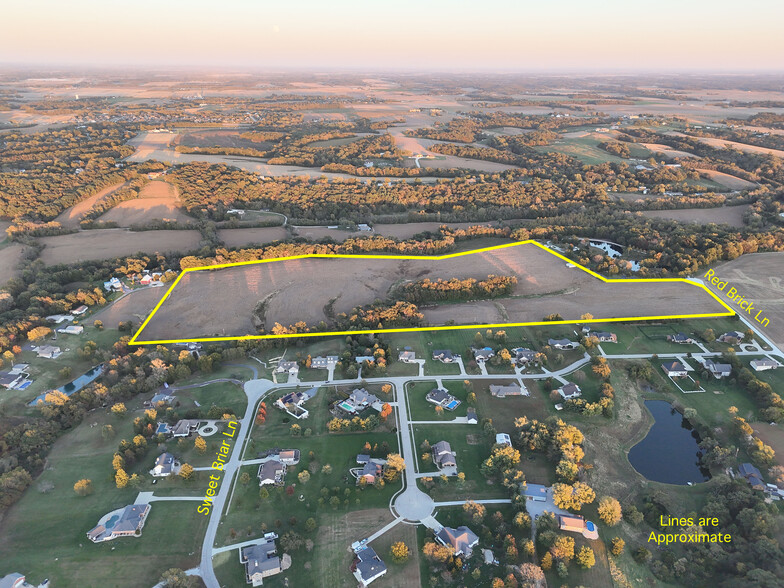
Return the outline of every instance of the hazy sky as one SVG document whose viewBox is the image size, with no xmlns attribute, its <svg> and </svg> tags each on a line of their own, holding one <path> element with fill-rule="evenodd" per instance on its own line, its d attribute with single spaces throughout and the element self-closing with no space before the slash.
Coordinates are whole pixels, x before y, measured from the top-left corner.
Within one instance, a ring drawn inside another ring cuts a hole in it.
<svg viewBox="0 0 784 588">
<path fill-rule="evenodd" d="M 665 0 L 654 2 L 567 0 L 531 1 L 395 0 L 296 0 L 285 2 L 266 0 L 166 0 L 93 1 L 81 0 L 25 0 L 0 7 L 3 25 L 0 37 L 0 62 L 10 63 L 114 65 L 193 65 L 268 68 L 272 67 L 369 68 L 476 70 L 667 70 L 706 69 L 724 71 L 784 69 L 783 1 Z"/>
</svg>

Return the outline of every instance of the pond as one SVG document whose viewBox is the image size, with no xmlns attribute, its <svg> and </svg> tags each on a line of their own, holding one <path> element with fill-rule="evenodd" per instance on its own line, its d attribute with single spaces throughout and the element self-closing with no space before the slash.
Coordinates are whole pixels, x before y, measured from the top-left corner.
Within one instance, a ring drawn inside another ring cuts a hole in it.
<svg viewBox="0 0 784 588">
<path fill-rule="evenodd" d="M 701 454 L 699 446 L 701 439 L 691 425 L 669 402 L 658 400 L 647 400 L 645 405 L 655 419 L 654 423 L 646 437 L 629 451 L 628 457 L 631 464 L 640 474 L 649 479 L 658 482 L 681 485 L 706 481 L 710 479 L 710 473 L 699 465 Z"/>
</svg>

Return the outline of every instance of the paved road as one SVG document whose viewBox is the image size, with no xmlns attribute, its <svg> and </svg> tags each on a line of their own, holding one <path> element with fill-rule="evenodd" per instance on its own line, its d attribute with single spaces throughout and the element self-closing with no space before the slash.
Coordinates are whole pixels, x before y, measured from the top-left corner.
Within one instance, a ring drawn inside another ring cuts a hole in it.
<svg viewBox="0 0 784 588">
<path fill-rule="evenodd" d="M 207 588 L 219 588 L 219 584 L 212 565 L 213 547 L 228 495 L 231 489 L 234 475 L 241 463 L 241 459 L 244 449 L 244 444 L 254 419 L 257 403 L 274 387 L 274 383 L 268 380 L 254 379 L 245 383 L 244 390 L 248 400 L 248 404 L 229 458 L 223 469 L 223 478 L 218 492 L 214 499 L 210 516 L 202 547 L 200 570 L 200 574 Z"/>
</svg>

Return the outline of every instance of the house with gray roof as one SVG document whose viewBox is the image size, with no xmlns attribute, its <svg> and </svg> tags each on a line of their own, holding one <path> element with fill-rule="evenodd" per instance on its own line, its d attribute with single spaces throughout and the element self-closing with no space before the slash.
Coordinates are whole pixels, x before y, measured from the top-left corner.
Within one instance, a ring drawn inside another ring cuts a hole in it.
<svg viewBox="0 0 784 588">
<path fill-rule="evenodd" d="M 431 446 L 431 453 L 434 464 L 440 469 L 448 467 L 456 467 L 455 453 L 452 451 L 451 446 L 447 441 L 441 441 Z"/>
<path fill-rule="evenodd" d="M 744 337 L 744 334 L 738 331 L 731 331 L 722 334 L 717 340 L 724 343 L 735 345 L 741 342 Z"/>
<path fill-rule="evenodd" d="M 271 459 L 260 464 L 258 472 L 259 486 L 270 485 L 281 485 L 285 477 L 286 469 L 287 466 L 277 459 Z"/>
<path fill-rule="evenodd" d="M 730 375 L 732 371 L 732 367 L 730 364 L 718 363 L 710 359 L 706 359 L 704 363 L 705 368 L 717 379 L 721 379 Z"/>
<path fill-rule="evenodd" d="M 451 350 L 434 350 L 432 354 L 434 360 L 440 361 L 443 363 L 452 363 L 454 360 L 454 356 Z"/>
<path fill-rule="evenodd" d="M 694 342 L 693 338 L 688 335 L 684 333 L 678 333 L 674 335 L 667 335 L 666 339 L 670 342 L 678 344 L 693 344 Z"/>
<path fill-rule="evenodd" d="M 366 587 L 374 581 L 386 574 L 387 568 L 384 562 L 377 554 L 372 547 L 368 546 L 357 552 L 355 559 L 351 566 L 354 576 L 362 588 Z"/>
<path fill-rule="evenodd" d="M 475 360 L 479 363 L 483 363 L 495 355 L 495 353 L 491 347 L 485 347 L 480 349 L 476 348 L 472 348 Z"/>
<path fill-rule="evenodd" d="M 94 543 L 102 542 L 112 540 L 118 537 L 127 536 L 140 536 L 148 514 L 151 508 L 150 504 L 135 504 L 110 512 L 101 519 L 96 527 L 87 532 L 87 537 Z"/>
<path fill-rule="evenodd" d="M 284 554 L 281 558 L 277 554 L 275 540 L 278 536 L 274 533 L 266 533 L 260 543 L 240 548 L 239 553 L 240 563 L 245 565 L 246 583 L 256 586 L 262 586 L 264 578 L 280 573 L 290 567 L 291 563 L 290 555 Z"/>
<path fill-rule="evenodd" d="M 752 360 L 749 365 L 756 371 L 763 371 L 772 369 L 776 369 L 782 365 L 777 361 L 769 359 L 764 359 L 760 360 Z"/>
<path fill-rule="evenodd" d="M 496 385 L 492 384 L 489 386 L 489 390 L 492 396 L 502 398 L 508 396 L 529 395 L 528 389 L 523 387 L 518 383 L 514 382 L 506 385 Z"/>
<path fill-rule="evenodd" d="M 511 350 L 512 359 L 512 363 L 516 365 L 526 365 L 531 362 L 536 360 L 537 352 L 527 348 L 518 347 Z"/>
<path fill-rule="evenodd" d="M 672 361 L 661 365 L 664 372 L 670 377 L 684 377 L 688 375 L 688 371 L 685 365 L 678 361 Z"/>
<path fill-rule="evenodd" d="M 338 356 L 327 356 L 325 357 L 319 356 L 311 359 L 311 369 L 328 369 L 335 366 L 339 360 Z"/>
<path fill-rule="evenodd" d="M 581 390 L 579 386 L 573 383 L 568 383 L 557 389 L 558 392 L 564 400 L 567 400 L 577 398 L 581 396 Z"/>
<path fill-rule="evenodd" d="M 462 402 L 457 399 L 446 390 L 441 388 L 434 388 L 426 394 L 426 401 L 437 406 L 440 406 L 449 410 L 454 410 Z"/>
<path fill-rule="evenodd" d="M 463 556 L 468 559 L 471 556 L 472 550 L 479 542 L 479 538 L 466 526 L 461 526 L 457 528 L 443 527 L 435 534 L 436 540 L 443 545 L 453 547 L 455 556 Z"/>
<path fill-rule="evenodd" d="M 405 363 L 411 363 L 416 359 L 416 355 L 414 351 L 408 349 L 400 352 L 398 357 L 398 361 Z"/>
<path fill-rule="evenodd" d="M 180 462 L 170 453 L 166 452 L 158 456 L 155 461 L 154 467 L 148 472 L 154 477 L 166 477 L 179 474 L 181 466 Z"/>
<path fill-rule="evenodd" d="M 552 339 L 552 338 L 548 340 L 548 345 L 556 349 L 562 350 L 569 349 L 573 349 L 577 347 L 578 343 L 573 342 L 568 339 Z"/>
</svg>

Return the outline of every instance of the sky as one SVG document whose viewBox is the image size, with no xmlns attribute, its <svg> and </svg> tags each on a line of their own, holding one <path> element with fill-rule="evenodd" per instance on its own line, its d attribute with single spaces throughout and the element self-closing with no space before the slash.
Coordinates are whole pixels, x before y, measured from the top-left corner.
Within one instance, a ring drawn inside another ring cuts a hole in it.
<svg viewBox="0 0 784 588">
<path fill-rule="evenodd" d="M 485 1 L 431 0 L 385 2 L 378 0 L 292 0 L 285 2 L 266 0 L 133 0 L 128 2 L 75 0 L 27 0 L 0 7 L 4 27 L 0 39 L 0 63 L 13 64 L 103 66 L 194 66 L 257 69 L 301 68 L 472 71 L 781 71 L 784 67 L 784 37 L 780 30 L 784 17 L 783 1 L 670 0 L 648 3 L 613 0 Z"/>
</svg>

